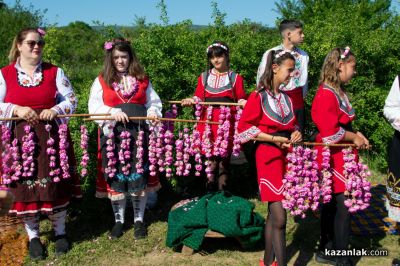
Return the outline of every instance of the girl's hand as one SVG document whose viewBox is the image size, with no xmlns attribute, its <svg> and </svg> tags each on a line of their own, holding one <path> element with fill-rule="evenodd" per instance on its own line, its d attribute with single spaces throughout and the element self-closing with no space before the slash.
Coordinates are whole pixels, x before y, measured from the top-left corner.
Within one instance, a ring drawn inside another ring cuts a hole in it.
<svg viewBox="0 0 400 266">
<path fill-rule="evenodd" d="M 157 118 L 159 118 L 155 113 L 151 113 L 147 115 L 148 118 L 152 118 L 148 121 L 150 121 L 150 123 L 155 124 L 159 123 L 161 121 Z"/>
<path fill-rule="evenodd" d="M 296 143 L 302 141 L 302 136 L 301 132 L 296 130 L 297 131 L 292 132 L 290 140 L 292 143 Z"/>
<path fill-rule="evenodd" d="M 244 107 L 246 105 L 247 101 L 248 100 L 242 99 L 241 98 L 238 102 L 239 105 L 240 103 L 241 107 Z"/>
<path fill-rule="evenodd" d="M 364 144 L 366 144 L 361 148 L 368 149 L 370 148 L 370 144 L 368 139 L 360 132 L 359 131 L 355 134 L 357 135 L 363 139 L 364 140 Z"/>
<path fill-rule="evenodd" d="M 33 109 L 29 107 L 15 106 L 13 112 L 14 115 L 23 119 L 27 121 L 29 124 L 34 125 L 38 124 L 39 120 L 39 116 L 37 114 Z"/>
<path fill-rule="evenodd" d="M 127 114 L 121 111 L 118 112 L 113 115 L 112 116 L 113 119 L 118 122 L 127 123 L 129 122 L 129 118 Z"/>
<path fill-rule="evenodd" d="M 193 98 L 185 98 L 187 99 L 183 99 L 181 102 L 181 105 L 185 107 L 186 106 L 190 106 L 194 104 L 195 104 L 195 102 Z"/>
<path fill-rule="evenodd" d="M 356 134 L 354 139 L 353 142 L 356 146 L 357 149 L 364 149 L 366 145 L 364 140 L 365 139 L 361 137 L 357 134 Z"/>
<path fill-rule="evenodd" d="M 57 112 L 51 109 L 44 109 L 39 115 L 39 119 L 41 120 L 50 121 L 54 119 L 57 115 Z"/>
<path fill-rule="evenodd" d="M 274 135 L 273 141 L 278 147 L 282 149 L 286 148 L 290 148 L 291 144 L 290 142 L 289 144 L 289 139 L 285 137 L 275 136 Z"/>
</svg>

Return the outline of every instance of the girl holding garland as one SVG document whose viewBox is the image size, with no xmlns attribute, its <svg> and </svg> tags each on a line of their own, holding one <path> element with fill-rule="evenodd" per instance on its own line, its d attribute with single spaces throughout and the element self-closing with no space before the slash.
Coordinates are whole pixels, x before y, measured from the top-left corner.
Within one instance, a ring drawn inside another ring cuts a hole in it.
<svg viewBox="0 0 400 266">
<path fill-rule="evenodd" d="M 69 249 L 69 243 L 66 237 L 65 227 L 66 209 L 72 197 L 81 197 L 80 189 L 72 143 L 66 124 L 68 120 L 55 118 L 60 114 L 71 114 L 76 110 L 77 102 L 72 86 L 62 69 L 48 63 L 42 62 L 42 55 L 45 42 L 43 38 L 45 31 L 41 29 L 27 28 L 21 30 L 14 39 L 9 55 L 10 64 L 0 70 L 0 117 L 4 118 L 17 117 L 22 118 L 16 122 L 9 122 L 3 125 L 3 139 L 8 128 L 12 129 L 8 140 L 13 143 L 8 149 L 10 157 L 2 162 L 2 183 L 7 185 L 15 198 L 9 213 L 22 217 L 23 222 L 29 238 L 29 254 L 32 260 L 44 259 L 45 251 L 39 237 L 39 214 L 46 214 L 51 221 L 55 232 L 55 254 L 60 255 L 66 253 Z M 60 156 L 50 156 L 59 152 Z M 49 153 L 48 149 L 52 149 L 54 153 Z M 61 129 L 64 134 L 58 134 Z M 10 179 L 5 172 L 9 172 Z"/>
<path fill-rule="evenodd" d="M 103 68 L 100 74 L 95 80 L 92 86 L 88 104 L 90 113 L 110 113 L 114 121 L 96 121 L 100 127 L 99 134 L 99 157 L 96 196 L 110 198 L 115 218 L 115 224 L 111 231 L 111 240 L 120 237 L 123 231 L 126 203 L 126 196 L 131 195 L 134 211 L 134 239 L 143 238 L 148 234 L 143 220 L 147 198 L 147 190 L 159 188 L 159 182 L 150 183 L 148 171 L 148 142 L 149 130 L 145 122 L 129 120 L 129 116 L 146 116 L 150 118 L 161 117 L 162 104 L 149 79 L 146 75 L 129 41 L 122 39 L 115 39 L 110 42 L 106 42 L 104 46 L 105 52 L 105 58 Z M 137 168 L 137 147 L 136 143 L 140 131 L 145 131 L 142 140 L 142 169 Z M 126 145 L 125 150 L 131 151 L 130 159 L 126 160 L 125 164 L 116 159 L 120 150 Z M 126 144 L 126 130 L 130 134 L 130 144 Z M 115 143 L 115 148 L 110 148 L 108 142 Z M 109 161 L 115 161 L 115 165 L 110 167 Z M 130 170 L 125 169 L 129 163 Z M 110 157 L 110 152 L 115 155 Z"/>
<path fill-rule="evenodd" d="M 340 48 L 336 48 L 330 51 L 326 57 L 321 72 L 320 81 L 320 85 L 314 98 L 311 111 L 312 119 L 319 131 L 315 141 L 328 144 L 339 143 L 354 143 L 358 149 L 369 148 L 369 140 L 360 132 L 353 131 L 352 122 L 355 118 L 355 112 L 350 103 L 344 87 L 353 77 L 356 73 L 356 59 L 348 46 L 344 49 Z M 321 212 L 321 232 L 319 250 L 316 255 L 316 261 L 323 263 L 336 263 L 336 265 L 352 265 L 352 262 L 346 257 L 340 257 L 336 260 L 330 256 L 325 256 L 323 250 L 326 248 L 330 248 L 343 250 L 348 248 L 350 229 L 350 214 L 345 204 L 346 197 L 344 194 L 345 189 L 344 164 L 342 149 L 341 147 L 331 147 L 331 167 L 333 171 L 333 196 L 331 201 L 327 204 L 323 204 Z M 321 160 L 323 146 L 317 146 L 319 160 Z M 355 149 L 353 152 L 356 157 L 358 153 Z"/>
<path fill-rule="evenodd" d="M 292 101 L 288 95 L 280 89 L 281 84 L 287 84 L 290 80 L 292 73 L 295 68 L 295 59 L 290 51 L 282 50 L 272 50 L 267 57 L 265 69 L 256 91 L 250 94 L 238 126 L 239 139 L 244 143 L 251 140 L 256 137 L 263 142 L 258 143 L 255 154 L 259 188 L 262 202 L 268 202 L 268 215 L 265 226 L 265 249 L 264 258 L 260 261 L 260 265 L 286 265 L 286 242 L 285 238 L 286 222 L 286 212 L 282 205 L 283 195 L 283 184 L 282 180 L 286 170 L 286 158 L 287 150 L 290 146 L 289 142 L 294 143 L 302 141 L 302 135 L 298 129 L 297 122 L 294 114 Z M 273 260 L 275 255 L 277 261 Z"/>
<path fill-rule="evenodd" d="M 231 103 L 236 102 L 244 106 L 247 98 L 243 83 L 243 77 L 230 69 L 230 51 L 228 45 L 221 41 L 216 41 L 207 47 L 207 57 L 208 69 L 199 76 L 196 89 L 193 98 L 189 98 L 182 100 L 182 106 L 190 106 L 199 101 L 210 102 L 222 102 Z M 231 108 L 231 114 L 229 132 L 229 138 L 226 156 L 213 156 L 211 162 L 211 169 L 213 173 L 213 177 L 207 185 L 209 189 L 213 190 L 216 183 L 218 190 L 223 190 L 227 182 L 229 171 L 230 158 L 232 151 L 236 108 Z M 214 144 L 217 139 L 218 133 L 218 125 L 210 125 L 211 129 L 210 141 Z M 218 106 L 214 106 L 210 120 L 218 122 L 221 110 Z M 205 124 L 198 124 L 197 129 L 202 139 L 205 129 Z M 200 120 L 207 120 L 207 106 L 203 106 Z"/>
</svg>

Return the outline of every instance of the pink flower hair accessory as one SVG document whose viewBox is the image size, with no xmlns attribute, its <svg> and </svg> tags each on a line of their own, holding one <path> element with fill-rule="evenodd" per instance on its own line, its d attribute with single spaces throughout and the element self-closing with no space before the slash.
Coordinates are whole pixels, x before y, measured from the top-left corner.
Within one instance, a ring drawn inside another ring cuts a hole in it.
<svg viewBox="0 0 400 266">
<path fill-rule="evenodd" d="M 348 46 L 346 46 L 344 51 L 340 56 L 341 59 L 345 59 L 348 55 L 350 51 L 350 47 Z"/>
<path fill-rule="evenodd" d="M 46 35 L 46 31 L 40 28 L 37 28 L 37 32 L 41 35 L 40 36 L 44 37 Z"/>
<path fill-rule="evenodd" d="M 113 42 L 105 42 L 104 45 L 104 49 L 107 50 L 107 51 L 112 49 L 113 47 Z"/>
</svg>

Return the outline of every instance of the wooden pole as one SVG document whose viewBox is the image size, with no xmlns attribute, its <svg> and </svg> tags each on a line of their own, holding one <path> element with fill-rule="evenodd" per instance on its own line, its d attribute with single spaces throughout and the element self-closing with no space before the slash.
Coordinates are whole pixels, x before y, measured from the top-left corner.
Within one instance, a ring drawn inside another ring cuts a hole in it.
<svg viewBox="0 0 400 266">
<path fill-rule="evenodd" d="M 55 116 L 58 118 L 75 117 L 83 117 L 100 116 L 108 116 L 112 114 L 108 113 L 102 113 L 100 114 L 67 114 L 59 115 Z M 0 118 L 0 121 L 15 121 L 24 120 L 23 118 L 17 117 L 12 117 L 10 118 Z"/>
<path fill-rule="evenodd" d="M 203 123 L 220 125 L 220 123 L 206 120 L 200 120 L 182 119 L 164 118 L 159 118 L 141 117 L 127 117 L 131 120 L 150 120 L 169 121 L 180 122 L 199 123 Z M 110 117 L 100 117 L 96 118 L 87 118 L 83 120 L 85 121 L 106 120 L 114 120 L 114 118 Z"/>
<path fill-rule="evenodd" d="M 231 106 L 243 106 L 243 105 L 238 103 L 222 102 L 199 102 L 200 105 L 214 105 Z M 167 103 L 174 104 L 182 104 L 181 101 L 171 100 L 169 101 L 167 101 Z"/>
</svg>

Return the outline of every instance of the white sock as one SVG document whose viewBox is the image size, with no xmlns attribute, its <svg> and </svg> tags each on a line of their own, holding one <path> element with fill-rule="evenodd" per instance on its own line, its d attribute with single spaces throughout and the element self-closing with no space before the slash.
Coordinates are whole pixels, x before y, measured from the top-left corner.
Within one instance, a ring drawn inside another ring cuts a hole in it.
<svg viewBox="0 0 400 266">
<path fill-rule="evenodd" d="M 132 201 L 134 212 L 134 222 L 139 221 L 143 222 L 144 218 L 145 209 L 147 200 L 147 193 L 143 196 L 134 196 L 132 197 Z"/>
<path fill-rule="evenodd" d="M 34 238 L 39 238 L 39 217 L 37 216 L 33 216 L 35 217 L 23 217 L 22 219 L 27 233 L 30 241 Z"/>
<path fill-rule="evenodd" d="M 66 214 L 66 210 L 59 212 L 49 215 L 48 216 L 50 220 L 52 223 L 55 236 L 64 235 L 66 234 L 65 228 Z"/>
<path fill-rule="evenodd" d="M 115 220 L 116 224 L 118 222 L 124 223 L 124 219 L 126 204 L 126 198 L 119 200 L 113 200 L 111 201 L 113 212 L 114 212 Z"/>
</svg>

